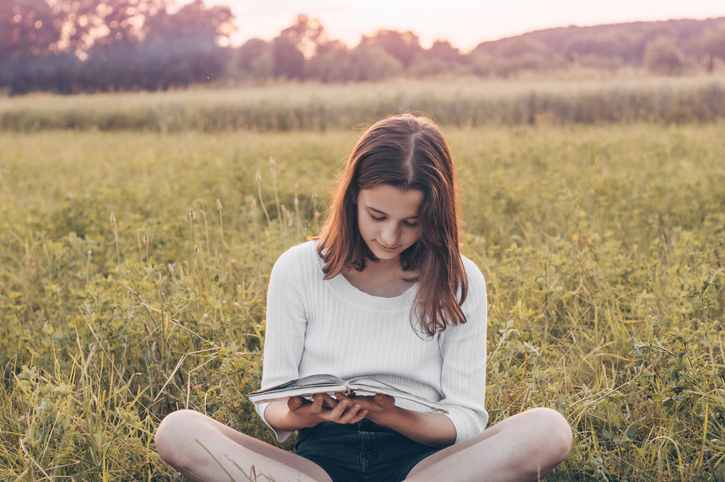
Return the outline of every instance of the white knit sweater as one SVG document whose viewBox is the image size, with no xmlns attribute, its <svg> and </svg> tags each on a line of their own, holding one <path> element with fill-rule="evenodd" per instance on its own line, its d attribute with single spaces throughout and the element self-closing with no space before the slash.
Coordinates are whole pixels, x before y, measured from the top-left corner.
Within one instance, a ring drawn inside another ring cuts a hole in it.
<svg viewBox="0 0 725 482">
<path fill-rule="evenodd" d="M 343 378 L 359 376 L 372 376 L 412 393 L 445 404 L 450 410 L 449 416 L 457 432 L 456 443 L 482 431 L 486 426 L 488 415 L 484 407 L 485 385 L 487 310 L 485 282 L 480 271 L 472 261 L 462 257 L 469 283 L 468 295 L 462 307 L 467 319 L 466 323 L 446 330 L 432 339 L 417 335 L 411 327 L 410 312 L 418 287 L 414 285 L 400 296 L 389 298 L 372 296 L 357 289 L 341 274 L 330 280 L 323 280 L 323 260 L 317 255 L 317 243 L 313 241 L 293 247 L 281 256 L 272 269 L 268 294 L 262 389 L 297 378 L 315 374 L 327 373 Z M 411 410 L 430 411 L 421 405 L 396 399 L 396 405 Z M 290 433 L 275 430 L 279 441 L 286 439 Z M 259 404 L 256 409 L 263 419 L 267 404 Z"/>
</svg>

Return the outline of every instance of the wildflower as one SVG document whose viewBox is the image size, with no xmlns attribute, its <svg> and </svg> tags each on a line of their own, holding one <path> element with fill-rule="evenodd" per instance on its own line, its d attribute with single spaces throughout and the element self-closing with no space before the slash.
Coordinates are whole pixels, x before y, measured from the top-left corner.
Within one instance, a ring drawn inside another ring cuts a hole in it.
<svg viewBox="0 0 725 482">
<path fill-rule="evenodd" d="M 272 156 L 269 156 L 269 162 L 272 167 L 275 167 L 276 166 L 276 162 L 274 160 Z"/>
<path fill-rule="evenodd" d="M 192 209 L 190 209 L 189 212 L 189 216 L 190 220 L 191 220 L 195 219 L 195 215 Z"/>
<path fill-rule="evenodd" d="M 144 233 L 143 240 L 143 244 L 148 247 L 149 241 L 148 237 L 146 233 Z"/>
<path fill-rule="evenodd" d="M 113 212 L 111 212 L 110 216 L 110 220 L 112 228 L 115 228 L 116 226 L 116 221 L 115 216 Z"/>
<path fill-rule="evenodd" d="M 204 207 L 202 203 L 203 202 L 199 202 L 200 211 L 203 212 L 204 212 Z"/>
<path fill-rule="evenodd" d="M 219 199 L 216 200 L 217 209 L 220 211 L 224 208 L 223 207 Z"/>
<path fill-rule="evenodd" d="M 256 175 L 255 173 L 256 181 L 259 182 L 261 181 L 261 174 L 259 170 L 256 170 Z"/>
</svg>

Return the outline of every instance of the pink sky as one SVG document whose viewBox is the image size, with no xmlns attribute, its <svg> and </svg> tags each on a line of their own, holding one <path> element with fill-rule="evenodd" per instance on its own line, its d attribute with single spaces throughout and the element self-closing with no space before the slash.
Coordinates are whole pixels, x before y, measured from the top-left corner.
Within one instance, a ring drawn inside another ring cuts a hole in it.
<svg viewBox="0 0 725 482">
<path fill-rule="evenodd" d="M 250 38 L 256 37 L 271 40 L 284 28 L 290 25 L 298 14 L 303 13 L 322 22 L 330 39 L 339 39 L 351 46 L 358 44 L 361 34 L 370 34 L 379 29 L 411 30 L 418 34 L 425 48 L 438 38 L 446 39 L 463 51 L 468 51 L 484 40 L 492 40 L 543 28 L 573 25 L 581 26 L 642 20 L 664 20 L 676 18 L 704 18 L 725 16 L 725 0 L 614 0 L 608 1 L 576 0 L 447 0 L 443 2 L 419 0 L 205 0 L 206 5 L 229 5 L 236 16 L 239 29 L 233 38 L 235 44 L 240 44 Z M 178 0 L 181 5 L 189 0 Z"/>
</svg>

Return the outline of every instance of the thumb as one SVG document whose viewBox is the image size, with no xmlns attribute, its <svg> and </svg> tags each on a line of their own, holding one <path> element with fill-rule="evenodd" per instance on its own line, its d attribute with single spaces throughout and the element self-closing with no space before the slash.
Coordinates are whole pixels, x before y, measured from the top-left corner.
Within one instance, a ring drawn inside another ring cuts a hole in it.
<svg viewBox="0 0 725 482">
<path fill-rule="evenodd" d="M 287 404 L 290 411 L 294 412 L 300 408 L 303 404 L 303 400 L 302 397 L 296 396 L 297 397 L 292 397 L 288 400 Z"/>
<path fill-rule="evenodd" d="M 387 408 L 391 406 L 395 403 L 395 399 L 394 397 L 378 393 L 374 397 L 375 402 L 379 405 L 385 408 Z"/>
</svg>

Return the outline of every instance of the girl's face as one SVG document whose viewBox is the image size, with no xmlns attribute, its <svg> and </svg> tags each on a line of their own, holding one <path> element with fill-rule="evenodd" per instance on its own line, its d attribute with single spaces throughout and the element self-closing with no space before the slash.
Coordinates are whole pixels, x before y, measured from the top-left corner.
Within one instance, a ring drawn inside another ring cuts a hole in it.
<svg viewBox="0 0 725 482">
<path fill-rule="evenodd" d="M 358 224 L 361 235 L 372 253 L 380 260 L 390 260 L 399 258 L 399 254 L 416 242 L 421 236 L 422 232 L 419 220 L 421 206 L 424 199 L 423 192 L 416 190 L 403 191 L 390 185 L 380 184 L 369 189 L 364 189 L 359 192 L 357 203 Z"/>
</svg>

